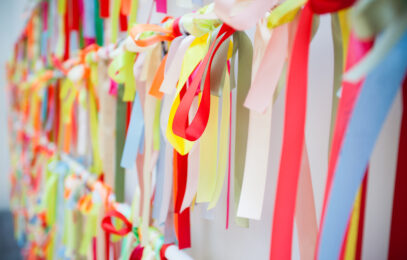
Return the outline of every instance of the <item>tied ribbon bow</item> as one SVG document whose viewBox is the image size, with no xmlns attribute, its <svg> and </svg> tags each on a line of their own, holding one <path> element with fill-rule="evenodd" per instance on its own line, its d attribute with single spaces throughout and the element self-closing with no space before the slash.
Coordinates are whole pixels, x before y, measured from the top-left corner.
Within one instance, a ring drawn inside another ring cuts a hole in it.
<svg viewBox="0 0 407 260">
<path fill-rule="evenodd" d="M 216 52 L 225 40 L 227 40 L 236 30 L 226 24 L 224 24 L 221 28 L 215 39 L 209 49 L 207 54 L 201 63 L 191 84 L 187 89 L 180 101 L 180 103 L 174 117 L 172 128 L 174 133 L 179 136 L 190 141 L 196 141 L 203 133 L 208 122 L 210 109 L 210 73 L 213 60 Z M 193 100 L 203 77 L 206 68 L 207 66 L 207 71 L 203 85 L 202 98 L 195 116 L 189 125 L 188 118 L 189 112 L 191 108 Z"/>
<path fill-rule="evenodd" d="M 132 229 L 132 225 L 130 221 L 122 214 L 116 210 L 110 210 L 105 216 L 102 221 L 101 226 L 104 231 L 105 229 L 106 245 L 106 259 L 109 259 L 110 252 L 110 248 L 109 244 L 110 240 L 110 234 L 114 234 L 120 236 L 124 236 L 128 234 Z M 118 229 L 113 225 L 112 220 L 113 218 L 117 218 L 119 220 L 124 224 L 122 228 Z"/>
<path fill-rule="evenodd" d="M 180 18 L 174 19 L 170 16 L 166 16 L 160 23 L 170 23 L 172 19 L 172 25 L 168 27 L 162 27 L 158 25 L 152 24 L 140 24 L 136 25 L 131 29 L 129 33 L 135 44 L 141 47 L 147 47 L 159 42 L 164 41 L 171 41 L 175 38 L 182 35 L 180 28 L 179 21 L 180 23 Z M 154 33 L 152 36 L 140 39 L 141 34 L 145 32 L 150 32 Z"/>
</svg>

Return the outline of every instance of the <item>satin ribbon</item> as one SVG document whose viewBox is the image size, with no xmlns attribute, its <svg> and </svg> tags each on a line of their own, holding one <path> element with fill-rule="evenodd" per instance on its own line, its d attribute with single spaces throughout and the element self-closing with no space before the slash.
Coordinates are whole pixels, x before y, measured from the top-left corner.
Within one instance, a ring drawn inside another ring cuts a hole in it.
<svg viewBox="0 0 407 260">
<path fill-rule="evenodd" d="M 156 11 L 159 13 L 165 13 L 163 14 L 167 13 L 167 1 L 165 0 L 156 0 Z"/>
<path fill-rule="evenodd" d="M 309 0 L 310 5 L 313 12 L 317 14 L 321 14 L 332 13 L 340 10 L 345 9 L 353 5 L 356 1 L 357 0 L 333 0 L 335 1 L 329 0 Z"/>
<path fill-rule="evenodd" d="M 160 250 L 160 260 L 167 260 L 166 255 L 165 257 L 165 253 L 169 246 L 174 245 L 172 244 L 163 244 Z"/>
<path fill-rule="evenodd" d="M 219 42 L 215 47 L 216 40 L 212 44 L 200 67 L 199 68 L 197 74 L 181 100 L 178 108 L 175 114 L 172 127 L 175 134 L 190 141 L 196 141 L 202 134 L 206 127 L 209 118 L 210 102 L 210 73 L 207 73 L 204 82 L 201 101 L 196 114 L 191 123 L 192 124 L 188 124 L 188 116 L 191 105 L 207 64 L 208 64 L 208 71 L 210 71 L 214 55 L 222 43 L 233 34 L 234 30 L 230 27 L 226 25 L 223 25 L 216 38 L 220 38 Z"/>
<path fill-rule="evenodd" d="M 391 226 L 389 246 L 388 259 L 406 258 L 407 256 L 403 240 L 407 230 L 407 225 L 406 221 L 407 213 L 407 205 L 405 193 L 405 188 L 407 184 L 406 171 L 407 173 L 407 163 L 406 159 L 407 149 L 407 78 L 405 78 L 403 85 L 403 111 L 398 150 L 398 154 L 396 174 L 395 187 L 393 201 L 393 205 Z"/>
<path fill-rule="evenodd" d="M 199 176 L 196 202 L 211 202 L 208 207 L 213 208 L 216 204 L 216 197 L 220 192 L 223 182 L 222 174 L 224 174 L 226 169 L 222 170 L 226 165 L 226 149 L 225 142 L 227 142 L 227 137 L 222 138 L 219 134 L 220 125 L 223 124 L 223 128 L 221 130 L 221 135 L 225 135 L 226 121 L 225 120 L 226 116 L 223 116 L 223 120 L 218 120 L 219 116 L 219 109 L 220 99 L 218 96 L 221 88 L 225 91 L 226 86 L 221 86 L 230 80 L 225 78 L 225 70 L 227 55 L 230 41 L 224 41 L 214 56 L 214 63 L 210 70 L 206 69 L 206 73 L 211 73 L 210 85 L 211 95 L 210 99 L 211 103 L 210 113 L 207 126 L 204 133 L 200 139 L 200 151 Z M 222 98 L 228 98 L 229 94 L 224 92 Z M 223 113 L 227 112 L 225 107 L 222 112 Z"/>
<path fill-rule="evenodd" d="M 100 154 L 100 150 L 98 134 L 99 123 L 98 118 L 98 105 L 97 103 L 95 91 L 92 84 L 89 84 L 89 109 L 90 129 L 91 133 L 92 149 L 93 161 L 91 171 L 97 174 L 98 175 L 102 174 L 102 162 Z"/>
<path fill-rule="evenodd" d="M 207 53 L 208 39 L 208 35 L 204 35 L 201 37 L 196 38 L 190 45 L 185 53 L 181 68 L 175 93 L 173 90 L 169 93 L 172 95 L 164 97 L 163 111 L 161 115 L 161 126 L 166 128 L 165 132 L 168 140 L 177 152 L 183 155 L 187 154 L 192 148 L 195 142 L 191 142 L 175 134 L 172 129 L 174 117 L 179 105 L 179 95 L 182 89 L 187 82 L 192 73 L 195 78 L 197 67 L 198 65 Z M 170 49 L 168 59 L 169 61 L 172 47 Z M 184 46 L 184 44 L 180 44 L 178 49 Z M 182 51 L 177 49 L 177 53 Z M 182 43 L 187 40 L 186 38 Z M 165 78 L 163 84 L 165 83 Z"/>
<path fill-rule="evenodd" d="M 100 11 L 99 16 L 102 18 L 109 18 L 110 0 L 98 0 L 99 2 L 100 7 Z"/>
<path fill-rule="evenodd" d="M 239 201 L 238 216 L 254 219 L 260 219 L 261 215 L 267 173 L 268 161 L 270 132 L 272 119 L 272 104 L 273 96 L 277 86 L 278 80 L 285 80 L 285 75 L 280 76 L 287 56 L 288 40 L 288 25 L 283 25 L 270 32 L 266 26 L 266 18 L 259 23 L 256 31 L 253 64 L 253 73 L 255 77 L 245 102 L 245 106 L 251 109 L 250 114 L 246 156 L 242 189 Z"/>
<path fill-rule="evenodd" d="M 267 0 L 251 1 L 247 0 L 239 1 L 234 1 L 232 0 L 228 1 L 216 0 L 215 5 L 214 12 L 222 21 L 230 26 L 235 29 L 240 31 L 248 29 L 254 25 L 263 17 L 265 13 L 273 7 L 273 5 L 277 4 L 277 1 L 272 0 L 272 1 Z"/>
<path fill-rule="evenodd" d="M 226 75 L 225 75 L 222 93 L 222 98 L 221 102 L 222 106 L 219 135 L 218 154 L 219 154 L 217 166 L 216 176 L 215 187 L 208 209 L 214 208 L 216 205 L 221 195 L 223 185 L 228 165 L 229 150 L 229 146 L 230 108 L 230 100 L 231 96 L 230 91 L 230 85 L 229 72 L 226 72 Z"/>
<path fill-rule="evenodd" d="M 129 260 L 141 260 L 143 256 L 144 249 L 145 248 L 139 245 L 132 251 L 132 252 L 129 258 Z"/>
<path fill-rule="evenodd" d="M 115 147 L 116 139 L 116 119 L 117 95 L 112 95 L 108 92 L 112 81 L 109 78 L 106 72 L 107 67 L 106 64 L 98 64 L 96 74 L 97 72 L 98 82 L 99 112 L 99 132 L 101 156 L 103 163 L 104 182 L 111 187 L 115 187 L 116 192 L 115 181 L 115 169 L 116 151 Z"/>
<path fill-rule="evenodd" d="M 164 93 L 160 92 L 160 87 L 164 79 L 164 73 L 167 59 L 168 55 L 165 55 L 161 62 L 159 67 L 156 73 L 153 81 L 149 91 L 149 94 L 157 98 L 158 99 L 162 99 Z"/>
<path fill-rule="evenodd" d="M 144 121 L 143 112 L 140 101 L 140 97 L 137 93 L 132 108 L 129 127 L 126 136 L 126 140 L 124 143 L 124 148 L 122 154 L 120 166 L 128 169 L 134 167 L 135 162 L 142 140 L 144 128 Z"/>
<path fill-rule="evenodd" d="M 406 51 L 404 47 L 407 42 L 407 33 L 404 33 L 400 41 L 392 49 L 386 58 L 368 76 L 363 86 L 351 118 L 349 124 L 338 161 L 326 211 L 326 216 L 323 224 L 318 255 L 321 259 L 338 257 L 340 246 L 346 226 L 347 221 L 357 189 L 362 181 L 364 172 L 375 142 L 390 107 L 401 84 L 407 69 Z M 382 88 L 383 84 L 386 84 L 387 88 Z M 344 194 L 343 190 L 349 191 Z M 364 127 L 367 125 L 371 126 L 368 128 Z"/>
<path fill-rule="evenodd" d="M 123 97 L 124 89 L 123 85 L 119 85 L 118 93 L 117 97 L 116 106 L 116 127 L 115 156 L 115 189 L 116 197 L 117 201 L 124 201 L 124 185 L 125 173 L 124 169 L 121 164 L 121 162 L 125 157 L 123 156 L 125 143 L 126 129 L 125 121 L 127 110 L 126 102 L 123 102 L 122 97 Z M 134 158 L 129 158 L 135 160 L 135 155 Z M 128 152 L 126 149 L 126 155 Z M 134 167 L 134 160 L 133 165 Z"/>
<path fill-rule="evenodd" d="M 271 38 L 268 43 L 267 48 L 264 54 L 262 62 L 255 76 L 251 87 L 244 104 L 248 108 L 259 113 L 264 113 L 271 104 L 273 95 L 285 63 L 287 57 L 288 37 L 288 25 L 282 25 L 276 28 L 272 33 Z"/>
<path fill-rule="evenodd" d="M 110 259 L 110 234 L 116 234 L 114 235 L 124 236 L 131 232 L 132 228 L 132 224 L 128 221 L 126 217 L 118 211 L 114 210 L 107 212 L 105 216 L 102 220 L 101 225 L 102 229 L 105 231 L 106 241 L 106 246 L 105 251 L 106 249 L 106 256 L 105 254 L 106 259 Z M 123 225 L 122 229 L 118 229 L 113 225 L 112 220 L 113 218 L 117 218 L 117 220 L 120 220 Z"/>
<path fill-rule="evenodd" d="M 362 81 L 354 84 L 345 81 L 342 88 L 341 99 L 339 100 L 338 111 L 336 117 L 335 128 L 333 133 L 333 137 L 331 145 L 330 157 L 329 161 L 327 178 L 326 183 L 321 218 L 321 225 L 324 220 L 327 201 L 330 188 L 331 188 L 333 175 L 339 154 L 340 148 L 342 144 L 345 133 L 354 104 L 359 93 Z M 355 64 L 366 54 L 372 45 L 372 42 L 364 43 L 357 40 L 352 33 L 349 40 L 348 55 L 346 61 L 346 65 L 347 69 L 351 68 Z M 319 229 L 318 240 L 320 239 L 321 232 Z"/>
<path fill-rule="evenodd" d="M 198 203 L 205 202 L 209 202 L 213 195 L 215 189 L 216 183 L 217 166 L 218 154 L 218 142 L 219 144 L 218 135 L 218 119 L 219 99 L 217 96 L 211 95 L 211 109 L 209 117 L 207 126 L 204 133 L 200 139 L 199 154 L 199 174 L 197 192 L 196 196 L 196 200 Z"/>
<path fill-rule="evenodd" d="M 95 36 L 95 16 L 94 18 L 95 12 L 94 13 L 95 5 L 95 1 L 93 0 L 89 0 L 91 1 L 84 1 L 83 3 L 84 13 L 82 22 L 83 26 L 83 36 L 86 38 L 94 38 Z"/>
<path fill-rule="evenodd" d="M 179 34 L 176 34 L 176 30 L 177 26 L 171 29 L 164 28 L 158 25 L 150 24 L 139 24 L 131 28 L 129 33 L 131 37 L 136 45 L 142 47 L 146 47 L 162 41 L 169 41 L 173 40 L 176 36 L 179 36 Z M 143 32 L 152 32 L 155 34 L 152 36 L 141 39 L 140 37 Z"/>
<path fill-rule="evenodd" d="M 120 54 L 109 64 L 108 71 L 109 76 L 117 83 L 124 83 L 124 88 L 123 101 L 133 101 L 136 90 L 136 85 L 133 70 L 133 66 L 138 57 L 135 53 L 129 51 L 125 51 Z"/>
<path fill-rule="evenodd" d="M 188 154 L 188 174 L 185 193 L 184 196 L 181 208 L 181 212 L 182 211 L 191 205 L 193 205 L 193 201 L 197 192 L 199 175 L 199 147 L 200 146 L 199 142 L 194 145 L 194 147 Z M 193 108 L 191 110 L 191 114 L 196 113 L 198 105 L 198 100 L 196 99 L 193 104 Z"/>
<path fill-rule="evenodd" d="M 297 228 L 298 236 L 298 240 L 300 252 L 301 259 L 313 259 L 315 246 L 317 238 L 317 232 L 318 228 L 312 182 L 309 162 L 307 148 L 305 142 L 302 153 L 302 158 L 300 174 L 298 182 L 298 189 L 296 201 L 295 215 L 295 219 Z"/>
<path fill-rule="evenodd" d="M 177 213 L 178 212 L 170 213 L 174 218 L 174 225 L 168 221 L 173 219 L 168 216 L 166 222 L 166 230 L 167 228 L 167 223 L 171 225 L 175 230 L 176 236 L 178 240 L 178 244 L 180 249 L 189 248 L 191 244 L 190 237 L 190 219 L 189 208 L 186 208 L 184 211 Z M 173 195 L 174 211 L 176 210 L 176 206 L 174 199 L 178 199 L 177 198 L 179 194 L 178 190 L 183 183 L 183 180 L 178 180 L 179 172 L 179 168 L 184 168 L 187 161 L 182 161 L 188 158 L 181 158 L 178 153 L 174 149 L 173 166 Z M 181 185 L 178 185 L 179 181 L 181 181 Z"/>
<path fill-rule="evenodd" d="M 176 223 L 178 238 L 178 245 L 179 249 L 191 248 L 191 244 L 190 223 L 190 210 L 191 209 L 187 208 L 185 210 L 180 213 L 176 213 L 176 220 L 175 218 Z"/>
<path fill-rule="evenodd" d="M 274 207 L 274 211 L 271 246 L 270 253 L 270 259 L 291 259 L 291 245 L 294 214 L 297 185 L 299 175 L 302 149 L 304 142 L 304 135 L 306 102 L 308 63 L 308 56 L 309 44 L 311 37 L 311 27 L 313 14 L 310 5 L 306 5 L 302 11 L 295 39 L 289 66 L 289 71 L 286 90 L 286 104 L 283 139 L 283 145 L 277 186 L 276 201 Z"/>
<path fill-rule="evenodd" d="M 143 193 L 143 197 L 141 231 L 143 235 L 142 240 L 142 245 L 146 246 L 149 240 L 149 234 L 148 230 L 150 219 L 150 209 L 152 193 L 151 190 L 151 181 L 152 167 L 153 131 L 153 124 L 154 118 L 155 108 L 157 100 L 153 97 L 145 94 L 144 103 L 144 111 L 145 127 L 144 131 L 145 135 L 144 140 L 144 155 L 142 172 L 143 174 L 143 182 L 144 188 Z M 147 84 L 151 84 L 150 83 L 149 79 Z"/>
<path fill-rule="evenodd" d="M 158 157 L 157 167 L 156 174 L 156 180 L 153 206 L 152 217 L 157 221 L 159 220 L 160 212 L 161 209 L 163 204 L 164 196 L 165 174 L 165 159 L 166 143 L 162 136 L 162 135 L 159 136 L 161 137 L 160 144 L 160 149 Z"/>
<path fill-rule="evenodd" d="M 110 34 L 111 32 L 110 38 L 110 42 L 114 44 L 117 42 L 119 22 L 120 12 L 120 1 L 122 0 L 110 0 L 113 1 L 111 9 L 112 15 L 111 13 L 110 24 Z"/>
<path fill-rule="evenodd" d="M 175 203 L 174 212 L 177 213 L 181 212 L 181 207 L 183 200 L 186 188 L 188 165 L 188 154 L 183 156 L 178 153 L 177 154 L 177 195 L 175 198 Z"/>
<path fill-rule="evenodd" d="M 251 79 L 251 70 L 246 69 L 252 67 L 252 62 L 253 48 L 249 37 L 243 32 L 236 32 L 233 37 L 235 46 L 238 53 L 238 64 L 236 94 L 236 101 L 232 103 L 235 104 L 235 111 L 232 111 L 234 118 L 231 120 L 235 122 L 235 126 L 232 125 L 232 135 L 234 135 L 234 148 L 231 149 L 235 151 L 233 159 L 234 161 L 233 165 L 234 169 L 234 197 L 235 211 L 238 208 L 241 191 L 246 153 L 248 133 L 249 111 L 243 104 L 249 90 Z M 248 220 L 243 218 L 236 217 L 235 221 L 239 226 L 248 227 Z M 232 89 L 235 85 L 234 80 L 235 74 L 234 67 L 231 68 L 231 77 Z M 232 64 L 234 64 L 235 56 L 232 59 Z"/>
<path fill-rule="evenodd" d="M 334 71 L 333 90 L 332 94 L 331 117 L 330 129 L 329 142 L 329 149 L 331 146 L 333 135 L 334 128 L 336 120 L 337 111 L 339 100 L 338 96 L 338 92 L 341 86 L 342 80 L 342 74 L 344 67 L 345 58 L 344 54 L 344 46 L 348 45 L 346 41 L 345 43 L 344 34 L 342 31 L 343 27 L 341 27 L 339 15 L 340 14 L 334 13 L 331 16 L 331 24 L 332 38 L 334 50 Z"/>
</svg>

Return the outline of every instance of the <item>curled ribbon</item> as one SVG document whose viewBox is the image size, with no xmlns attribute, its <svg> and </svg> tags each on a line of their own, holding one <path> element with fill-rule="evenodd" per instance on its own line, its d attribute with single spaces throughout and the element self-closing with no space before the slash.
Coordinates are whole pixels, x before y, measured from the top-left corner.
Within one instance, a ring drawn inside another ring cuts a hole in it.
<svg viewBox="0 0 407 260">
<path fill-rule="evenodd" d="M 230 37 L 234 32 L 236 30 L 225 24 L 221 28 L 216 38 L 213 42 L 207 54 L 203 60 L 192 83 L 187 89 L 183 97 L 175 114 L 172 127 L 175 134 L 190 141 L 196 141 L 202 134 L 205 129 L 209 119 L 210 103 L 210 70 L 214 56 L 214 55 L 224 41 Z M 201 101 L 199 105 L 197 113 L 190 124 L 188 122 L 189 111 L 192 105 L 193 100 L 200 84 L 205 70 L 208 65 L 208 72 L 205 78 Z"/>
<path fill-rule="evenodd" d="M 110 239 L 110 234 L 116 234 L 114 235 L 124 236 L 128 234 L 132 229 L 132 225 L 123 214 L 115 210 L 110 210 L 112 211 L 107 212 L 105 216 L 102 220 L 101 226 L 104 231 L 105 229 L 106 243 L 106 259 L 109 259 L 110 251 L 109 241 Z M 118 229 L 113 225 L 112 220 L 114 218 L 116 218 L 121 221 L 124 225 L 122 228 Z"/>
</svg>

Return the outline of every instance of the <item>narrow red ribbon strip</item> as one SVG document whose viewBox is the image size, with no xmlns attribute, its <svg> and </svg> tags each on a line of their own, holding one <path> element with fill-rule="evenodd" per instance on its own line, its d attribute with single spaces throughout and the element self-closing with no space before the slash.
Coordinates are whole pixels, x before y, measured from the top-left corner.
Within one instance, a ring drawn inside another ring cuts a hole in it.
<svg viewBox="0 0 407 260">
<path fill-rule="evenodd" d="M 110 0 L 99 0 L 100 8 L 100 17 L 103 18 L 109 18 L 109 12 Z"/>
<path fill-rule="evenodd" d="M 293 223 L 296 200 L 298 182 L 304 138 L 306 109 L 307 89 L 308 59 L 312 20 L 313 14 L 308 3 L 304 8 L 301 13 L 299 24 L 295 38 L 292 54 L 289 66 L 289 71 L 286 90 L 286 101 L 282 153 L 278 178 L 276 198 L 274 209 L 270 255 L 270 259 L 291 259 L 291 250 L 293 227 Z"/>
<path fill-rule="evenodd" d="M 188 154 L 184 155 L 184 156 L 177 153 L 177 192 L 175 202 L 175 206 L 174 211 L 175 213 L 179 213 L 181 209 L 182 204 L 186 188 L 187 179 L 188 163 Z"/>
<path fill-rule="evenodd" d="M 141 260 L 143 255 L 144 248 L 139 245 L 132 251 L 132 252 L 130 256 L 129 260 Z"/>
<path fill-rule="evenodd" d="M 119 19 L 120 25 L 120 30 L 123 31 L 127 31 L 128 27 L 128 25 L 127 16 L 121 13 L 120 14 L 120 21 Z"/>
<path fill-rule="evenodd" d="M 70 11 L 71 13 L 69 6 L 68 1 L 66 4 L 66 10 L 64 18 L 64 34 L 65 36 L 64 55 L 63 59 L 65 60 L 69 59 L 70 53 L 70 27 L 69 23 Z"/>
<path fill-rule="evenodd" d="M 81 18 L 79 7 L 79 0 L 70 0 L 70 6 L 71 10 L 70 15 L 70 27 L 72 31 L 76 31 L 79 32 L 80 22 L 80 16 Z"/>
<path fill-rule="evenodd" d="M 176 152 L 177 160 L 177 183 L 176 181 L 177 189 L 176 188 L 177 193 L 175 199 L 175 203 L 174 212 L 176 213 L 180 213 L 181 208 L 186 189 L 187 180 L 188 168 L 188 154 L 184 155 L 184 156 Z M 186 90 L 187 89 L 183 88 L 180 93 L 180 94 L 181 99 L 184 95 Z"/>
<path fill-rule="evenodd" d="M 181 213 L 174 213 L 178 215 L 179 216 L 176 218 L 178 231 L 177 233 L 178 235 L 178 245 L 179 249 L 191 248 L 190 229 L 190 208 L 188 207 Z"/>
</svg>

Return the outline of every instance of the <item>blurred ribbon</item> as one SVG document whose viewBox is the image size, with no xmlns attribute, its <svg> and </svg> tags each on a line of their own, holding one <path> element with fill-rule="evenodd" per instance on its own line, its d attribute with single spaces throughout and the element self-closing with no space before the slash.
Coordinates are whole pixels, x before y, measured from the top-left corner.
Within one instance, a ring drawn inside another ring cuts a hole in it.
<svg viewBox="0 0 407 260">
<path fill-rule="evenodd" d="M 338 257 L 341 243 L 344 235 L 348 219 L 357 190 L 361 183 L 366 167 L 377 137 L 381 129 L 392 103 L 405 75 L 407 68 L 407 51 L 405 47 L 407 43 L 407 32 L 405 32 L 401 39 L 392 49 L 388 55 L 367 77 L 361 91 L 350 120 L 338 161 L 327 206 L 325 219 L 321 227 L 322 228 L 319 248 L 317 257 L 325 259 Z M 386 88 L 381 87 L 386 84 Z"/>
</svg>

